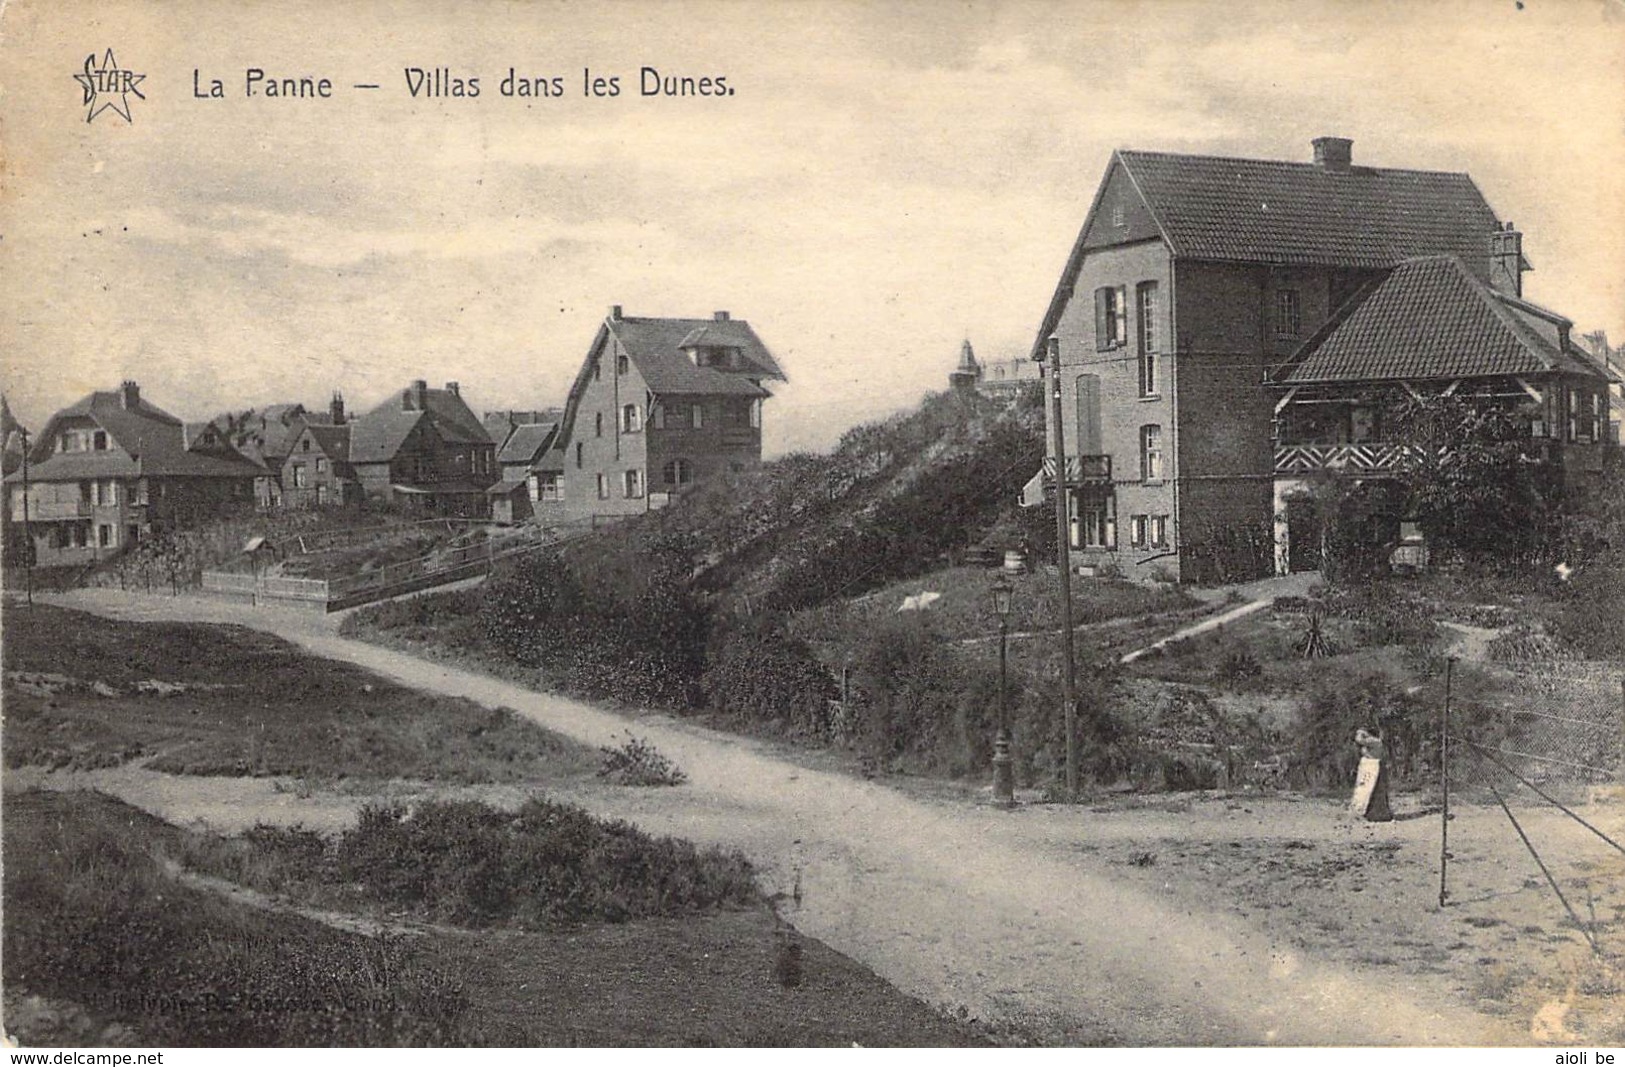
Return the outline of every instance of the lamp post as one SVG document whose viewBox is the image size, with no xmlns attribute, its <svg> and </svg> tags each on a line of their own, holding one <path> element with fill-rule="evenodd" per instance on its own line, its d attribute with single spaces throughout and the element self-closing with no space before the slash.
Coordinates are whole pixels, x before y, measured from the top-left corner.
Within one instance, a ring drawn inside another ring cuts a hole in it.
<svg viewBox="0 0 1625 1067">
<path fill-rule="evenodd" d="M 1007 650 L 1008 622 L 1012 607 L 1013 588 L 1002 574 L 996 580 L 992 588 L 995 613 L 999 621 L 999 666 L 998 731 L 995 739 L 993 760 L 994 776 L 993 794 L 996 803 L 1007 807 L 1014 806 L 1014 778 L 1007 690 Z"/>
</svg>

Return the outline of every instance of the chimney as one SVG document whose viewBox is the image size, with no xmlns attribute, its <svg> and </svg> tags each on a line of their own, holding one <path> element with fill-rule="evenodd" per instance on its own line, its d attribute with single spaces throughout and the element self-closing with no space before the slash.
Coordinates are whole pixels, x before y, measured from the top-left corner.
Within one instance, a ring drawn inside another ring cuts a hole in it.
<svg viewBox="0 0 1625 1067">
<path fill-rule="evenodd" d="M 1338 137 L 1324 136 L 1316 138 L 1312 141 L 1315 164 L 1327 170 L 1345 171 L 1350 168 L 1352 160 L 1352 139 Z"/>
<path fill-rule="evenodd" d="M 333 425 L 343 425 L 345 421 L 345 408 L 342 393 L 335 391 L 330 402 L 330 417 Z"/>
<path fill-rule="evenodd" d="M 1518 298 L 1522 297 L 1521 276 L 1525 268 L 1521 248 L 1521 232 L 1517 231 L 1512 222 L 1505 222 L 1504 227 L 1493 232 L 1490 239 L 1491 283 L 1496 289 Z"/>
<path fill-rule="evenodd" d="M 726 310 L 719 310 L 714 312 L 714 321 L 721 322 L 726 322 L 730 320 L 730 313 Z"/>
<path fill-rule="evenodd" d="M 135 410 L 139 407 L 140 397 L 138 384 L 132 380 L 126 380 L 121 383 L 120 390 L 120 407 L 125 410 Z"/>
<path fill-rule="evenodd" d="M 623 320 L 623 310 L 621 305 L 613 305 L 610 310 L 609 319 L 617 322 Z"/>
<path fill-rule="evenodd" d="M 426 404 L 427 382 L 421 379 L 413 381 L 408 389 L 402 393 L 402 411 L 425 410 Z"/>
<path fill-rule="evenodd" d="M 460 397 L 460 389 L 458 381 L 448 381 L 445 388 L 447 393 Z"/>
</svg>

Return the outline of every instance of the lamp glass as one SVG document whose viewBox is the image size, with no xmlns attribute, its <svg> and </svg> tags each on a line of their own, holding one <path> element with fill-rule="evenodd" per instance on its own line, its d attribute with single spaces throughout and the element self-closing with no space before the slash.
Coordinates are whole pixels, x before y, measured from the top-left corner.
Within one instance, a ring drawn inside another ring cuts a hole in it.
<svg viewBox="0 0 1625 1067">
<path fill-rule="evenodd" d="M 1007 583 L 1001 580 L 993 586 L 994 609 L 997 616 L 1001 618 L 1008 617 L 1012 609 L 1012 587 Z"/>
</svg>

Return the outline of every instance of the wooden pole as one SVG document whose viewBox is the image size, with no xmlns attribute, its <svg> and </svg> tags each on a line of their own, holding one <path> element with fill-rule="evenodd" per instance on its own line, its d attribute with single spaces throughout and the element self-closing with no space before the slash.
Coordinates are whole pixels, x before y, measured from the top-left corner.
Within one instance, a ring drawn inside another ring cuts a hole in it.
<svg viewBox="0 0 1625 1067">
<path fill-rule="evenodd" d="M 22 442 L 23 534 L 25 585 L 26 602 L 32 606 L 32 576 L 35 548 L 31 533 L 30 520 L 29 442 L 27 429 L 19 427 Z"/>
<path fill-rule="evenodd" d="M 1449 803 L 1450 793 L 1449 750 L 1450 711 L 1454 657 L 1446 661 L 1446 686 L 1441 722 L 1440 748 L 1442 789 L 1439 904 L 1441 908 L 1446 907 L 1447 895 L 1447 870 L 1449 857 L 1448 844 Z"/>
<path fill-rule="evenodd" d="M 1063 715 L 1065 735 L 1065 791 L 1068 802 L 1076 801 L 1078 793 L 1078 742 L 1076 733 L 1074 646 L 1070 576 L 1070 555 L 1066 469 L 1064 441 L 1060 346 L 1058 338 L 1052 337 L 1047 342 L 1050 363 L 1056 497 L 1057 546 L 1062 604 L 1063 661 Z"/>
</svg>

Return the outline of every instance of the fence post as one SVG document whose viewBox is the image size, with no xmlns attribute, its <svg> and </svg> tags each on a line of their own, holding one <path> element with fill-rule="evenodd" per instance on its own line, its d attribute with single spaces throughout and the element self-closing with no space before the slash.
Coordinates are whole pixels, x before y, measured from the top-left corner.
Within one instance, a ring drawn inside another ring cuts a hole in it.
<svg viewBox="0 0 1625 1067">
<path fill-rule="evenodd" d="M 1450 711 L 1454 657 L 1449 657 L 1446 663 L 1445 697 L 1441 716 L 1440 749 L 1442 792 L 1441 821 L 1439 904 L 1441 909 L 1446 906 L 1447 896 L 1448 840 L 1449 804 L 1450 793 L 1449 750 Z"/>
</svg>

